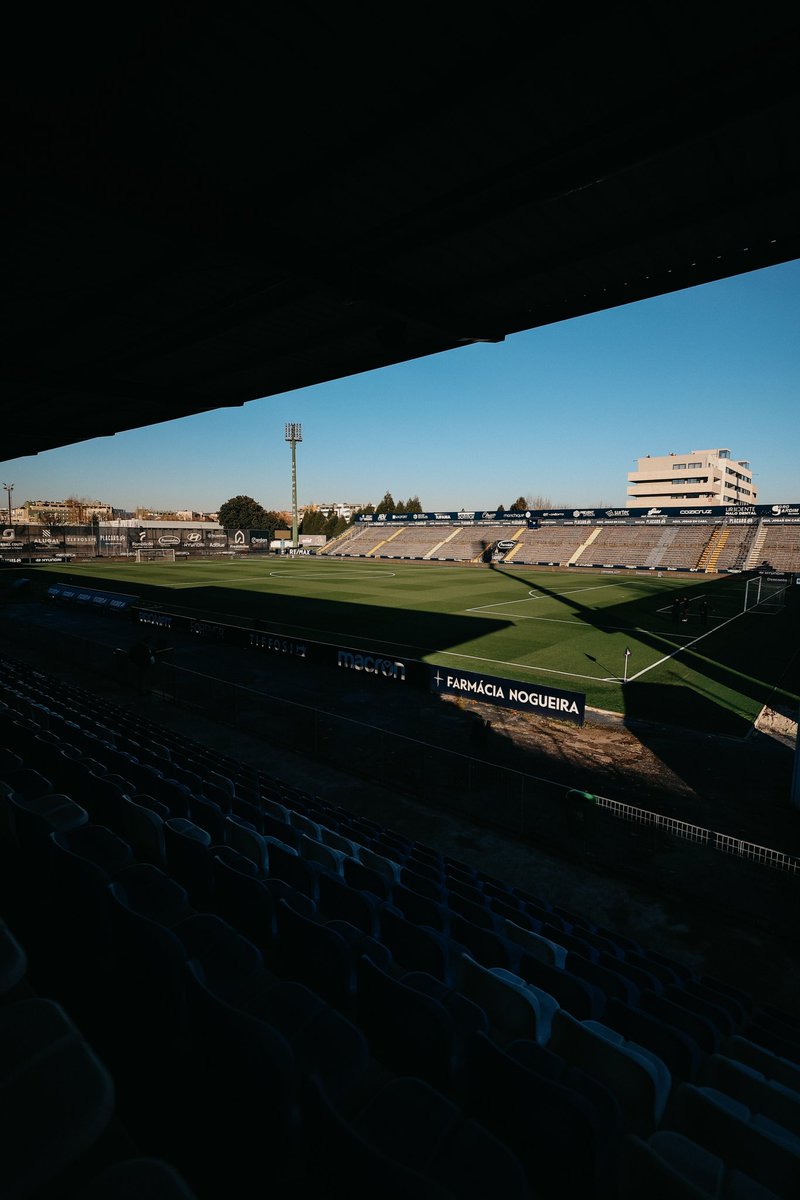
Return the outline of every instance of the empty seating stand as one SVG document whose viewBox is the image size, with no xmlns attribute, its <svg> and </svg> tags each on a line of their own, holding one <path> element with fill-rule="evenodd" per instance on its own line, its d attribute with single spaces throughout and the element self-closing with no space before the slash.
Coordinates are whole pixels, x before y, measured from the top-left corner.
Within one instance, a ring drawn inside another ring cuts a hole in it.
<svg viewBox="0 0 800 1200">
<path fill-rule="evenodd" d="M 571 1192 L 612 1200 L 646 1194 L 764 1200 L 800 1193 L 800 1031 L 795 1020 L 716 980 L 696 978 L 685 966 L 537 895 L 528 895 L 404 835 L 204 749 L 187 739 L 19 664 L 0 659 L 0 716 L 0 807 L 3 899 L 9 924 L 0 926 L 0 1031 L 9 1151 L 3 1155 L 3 1195 L 57 1200 L 138 1194 L 203 1200 L 240 1193 L 258 1176 L 281 1195 L 312 1194 L 338 1177 L 352 1197 L 558 1197 Z M 53 1105 L 30 1102 L 43 1086 Z M 45 982 L 55 998 L 36 995 Z"/>
</svg>

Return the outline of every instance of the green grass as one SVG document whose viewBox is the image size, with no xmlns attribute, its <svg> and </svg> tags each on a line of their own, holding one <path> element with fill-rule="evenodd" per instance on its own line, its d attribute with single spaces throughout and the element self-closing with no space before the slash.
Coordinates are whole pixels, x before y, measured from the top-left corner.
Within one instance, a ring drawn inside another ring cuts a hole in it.
<svg viewBox="0 0 800 1200">
<path fill-rule="evenodd" d="M 273 632 L 422 659 L 430 663 L 584 692 L 589 706 L 638 718 L 714 732 L 744 733 L 764 704 L 797 706 L 797 630 L 799 605 L 792 602 L 779 614 L 741 613 L 745 582 L 740 576 L 717 577 L 540 570 L 513 566 L 493 568 L 358 560 L 270 559 L 117 565 L 74 564 L 46 571 L 91 586 L 130 592 L 165 609 L 231 623 L 251 623 L 254 619 Z M 676 594 L 690 599 L 690 619 L 685 625 L 672 622 L 671 605 Z M 709 602 L 708 624 L 701 623 L 697 607 L 701 596 Z M 622 683 L 626 647 L 629 651 L 626 685 Z"/>
</svg>

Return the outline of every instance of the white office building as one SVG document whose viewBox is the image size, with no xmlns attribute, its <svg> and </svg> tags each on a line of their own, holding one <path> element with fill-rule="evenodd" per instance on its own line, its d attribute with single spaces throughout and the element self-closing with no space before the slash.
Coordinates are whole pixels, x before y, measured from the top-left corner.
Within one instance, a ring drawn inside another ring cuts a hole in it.
<svg viewBox="0 0 800 1200">
<path fill-rule="evenodd" d="M 715 448 L 647 457 L 637 459 L 637 470 L 628 473 L 627 506 L 632 507 L 659 506 L 699 507 L 757 503 L 757 490 L 753 483 L 753 474 L 748 461 L 731 459 L 730 449 Z"/>
</svg>

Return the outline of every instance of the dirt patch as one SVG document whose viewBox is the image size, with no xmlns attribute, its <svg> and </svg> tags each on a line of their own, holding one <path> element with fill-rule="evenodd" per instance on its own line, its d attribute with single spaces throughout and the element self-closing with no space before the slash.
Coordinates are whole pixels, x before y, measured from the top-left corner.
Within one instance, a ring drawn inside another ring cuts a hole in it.
<svg viewBox="0 0 800 1200">
<path fill-rule="evenodd" d="M 789 749 L 793 751 L 797 744 L 798 734 L 798 719 L 797 712 L 792 713 L 787 709 L 777 709 L 765 705 L 755 723 L 755 728 Z"/>
</svg>

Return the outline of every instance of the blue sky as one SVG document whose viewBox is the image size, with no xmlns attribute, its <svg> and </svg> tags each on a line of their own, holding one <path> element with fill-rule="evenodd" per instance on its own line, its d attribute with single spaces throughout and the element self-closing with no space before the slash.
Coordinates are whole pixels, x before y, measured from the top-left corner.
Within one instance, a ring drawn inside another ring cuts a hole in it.
<svg viewBox="0 0 800 1200">
<path fill-rule="evenodd" d="M 120 508 L 216 510 L 231 495 L 249 494 L 270 510 L 291 508 L 291 454 L 283 436 L 285 421 L 302 422 L 304 438 L 297 451 L 298 504 L 346 501 L 378 503 L 388 489 L 396 500 L 419 496 L 424 510 L 506 508 L 519 496 L 540 497 L 553 506 L 621 506 L 626 500 L 626 477 L 638 457 L 722 446 L 750 461 L 762 503 L 800 501 L 800 259 L 778 266 L 515 335 L 496 345 L 481 344 L 209 413 L 1 463 L 2 481 L 14 484 L 13 502 L 73 495 L 102 500 Z"/>
</svg>

